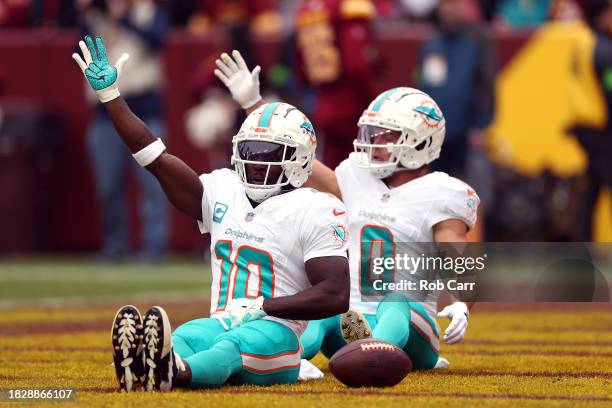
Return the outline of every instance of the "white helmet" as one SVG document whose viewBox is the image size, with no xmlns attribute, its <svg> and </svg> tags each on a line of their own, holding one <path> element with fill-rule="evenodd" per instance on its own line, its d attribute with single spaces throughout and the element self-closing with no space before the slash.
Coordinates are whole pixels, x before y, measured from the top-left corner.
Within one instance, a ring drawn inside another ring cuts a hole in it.
<svg viewBox="0 0 612 408">
<path fill-rule="evenodd" d="M 261 202 L 268 198 L 280 193 L 285 186 L 300 187 L 304 184 L 312 172 L 312 165 L 316 144 L 316 138 L 312 124 L 305 115 L 293 106 L 286 103 L 275 102 L 263 105 L 249 115 L 243 123 L 238 133 L 233 139 L 233 147 L 232 162 L 238 175 L 245 188 L 247 196 L 255 202 Z"/>
<path fill-rule="evenodd" d="M 385 178 L 397 171 L 408 169 L 416 169 L 438 158 L 445 135 L 445 120 L 441 111 L 433 99 L 423 92 L 414 88 L 398 87 L 382 93 L 373 101 L 363 113 L 358 122 L 359 129 L 358 138 L 353 142 L 358 166 L 369 169 L 377 178 Z M 383 161 L 373 158 L 373 150 L 382 148 L 390 153 L 389 159 Z M 380 139 L 385 134 L 392 136 L 389 143 L 381 142 L 374 144 L 376 139 Z"/>
</svg>

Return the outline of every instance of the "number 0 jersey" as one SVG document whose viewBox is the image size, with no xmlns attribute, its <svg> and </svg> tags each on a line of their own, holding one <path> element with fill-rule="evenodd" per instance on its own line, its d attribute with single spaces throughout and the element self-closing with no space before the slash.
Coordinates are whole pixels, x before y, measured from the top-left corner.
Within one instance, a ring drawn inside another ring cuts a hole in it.
<svg viewBox="0 0 612 408">
<path fill-rule="evenodd" d="M 364 313 L 376 313 L 378 303 L 374 301 L 363 301 L 361 290 L 361 276 L 371 277 L 370 271 L 362 271 L 363 266 L 368 267 L 372 258 L 377 256 L 367 252 L 372 250 L 372 244 L 421 243 L 434 242 L 433 225 L 448 219 L 460 219 L 471 229 L 475 223 L 479 199 L 476 193 L 465 183 L 442 172 L 434 172 L 418 178 L 396 188 L 388 188 L 382 180 L 376 178 L 366 169 L 357 167 L 354 152 L 335 169 L 342 197 L 348 212 L 348 228 L 351 238 L 349 244 L 349 259 L 351 279 L 351 306 Z M 435 297 L 423 304 L 433 321 L 437 321 Z M 367 257 L 366 262 L 361 261 L 363 256 Z"/>
<path fill-rule="evenodd" d="M 228 303 L 235 298 L 271 298 L 293 295 L 311 287 L 305 271 L 305 262 L 312 258 L 330 256 L 347 256 L 346 212 L 343 203 L 335 197 L 311 189 L 301 188 L 272 197 L 253 208 L 236 173 L 228 168 L 199 176 L 205 189 L 202 200 L 202 221 L 198 223 L 202 233 L 211 232 L 211 261 L 212 281 L 210 313 L 212 317 L 229 317 Z M 299 337 L 308 322 L 282 319 L 269 316 L 265 318 L 288 325 Z"/>
</svg>

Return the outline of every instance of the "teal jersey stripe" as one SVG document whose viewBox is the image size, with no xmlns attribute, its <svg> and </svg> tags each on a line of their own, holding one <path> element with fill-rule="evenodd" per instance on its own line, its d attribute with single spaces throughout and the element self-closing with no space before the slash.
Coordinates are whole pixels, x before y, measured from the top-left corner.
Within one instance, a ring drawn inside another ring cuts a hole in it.
<svg viewBox="0 0 612 408">
<path fill-rule="evenodd" d="M 383 103 L 391 94 L 395 92 L 398 88 L 394 88 L 387 91 L 381 95 L 380 96 L 375 103 L 375 104 L 372 109 L 372 112 L 377 112 L 380 108 Z"/>
<path fill-rule="evenodd" d="M 259 121 L 259 127 L 269 127 L 273 116 L 274 111 L 276 110 L 279 105 L 279 102 L 274 102 L 267 105 L 267 106 L 262 113 L 262 114 Z"/>
</svg>

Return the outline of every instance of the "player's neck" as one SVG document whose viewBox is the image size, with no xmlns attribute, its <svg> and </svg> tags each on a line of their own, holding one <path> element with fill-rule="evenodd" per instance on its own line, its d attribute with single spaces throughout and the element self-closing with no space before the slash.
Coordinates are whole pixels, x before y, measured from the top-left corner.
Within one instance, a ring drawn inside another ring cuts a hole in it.
<svg viewBox="0 0 612 408">
<path fill-rule="evenodd" d="M 424 176 L 430 171 L 426 165 L 420 168 L 415 170 L 409 170 L 399 171 L 394 173 L 390 176 L 383 180 L 389 188 L 395 188 L 407 183 L 415 179 Z"/>
<path fill-rule="evenodd" d="M 253 200 L 251 198 L 247 196 L 248 199 L 253 209 L 255 209 L 260 203 Z"/>
<path fill-rule="evenodd" d="M 289 192 L 290 192 L 296 189 L 295 187 L 289 185 L 287 186 L 282 186 L 280 192 L 272 197 Z M 257 202 L 253 200 L 247 195 L 247 199 L 248 199 L 253 209 L 254 209 L 263 202 Z"/>
</svg>

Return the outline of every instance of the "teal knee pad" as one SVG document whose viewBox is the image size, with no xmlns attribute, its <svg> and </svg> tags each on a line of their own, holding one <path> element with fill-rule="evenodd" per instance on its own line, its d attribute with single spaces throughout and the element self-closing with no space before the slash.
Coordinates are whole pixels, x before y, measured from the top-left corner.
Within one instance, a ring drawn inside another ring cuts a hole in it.
<svg viewBox="0 0 612 408">
<path fill-rule="evenodd" d="M 225 332 L 224 328 L 218 320 L 214 318 L 203 318 L 190 321 L 176 328 L 172 335 L 173 343 L 175 350 L 181 357 L 185 358 L 201 351 L 210 349 L 214 344 L 214 339 L 220 334 Z"/>
<path fill-rule="evenodd" d="M 210 349 L 199 352 L 185 359 L 191 370 L 192 378 L 188 386 L 191 388 L 212 388 L 220 386 L 224 384 L 233 376 L 240 372 L 242 365 L 242 361 L 240 351 L 237 344 L 230 341 L 220 341 L 212 346 Z"/>
<path fill-rule="evenodd" d="M 191 347 L 187 341 L 182 335 L 178 335 L 174 333 L 172 336 L 172 341 L 174 350 L 180 357 L 184 359 L 191 356 L 195 354 L 195 350 Z"/>
<path fill-rule="evenodd" d="M 215 342 L 226 340 L 237 343 L 242 353 L 250 353 L 258 355 L 274 355 L 280 352 L 287 352 L 299 349 L 299 342 L 294 332 L 288 327 L 278 322 L 262 319 L 249 322 L 235 329 L 232 329 L 218 336 L 215 340 Z"/>
</svg>

